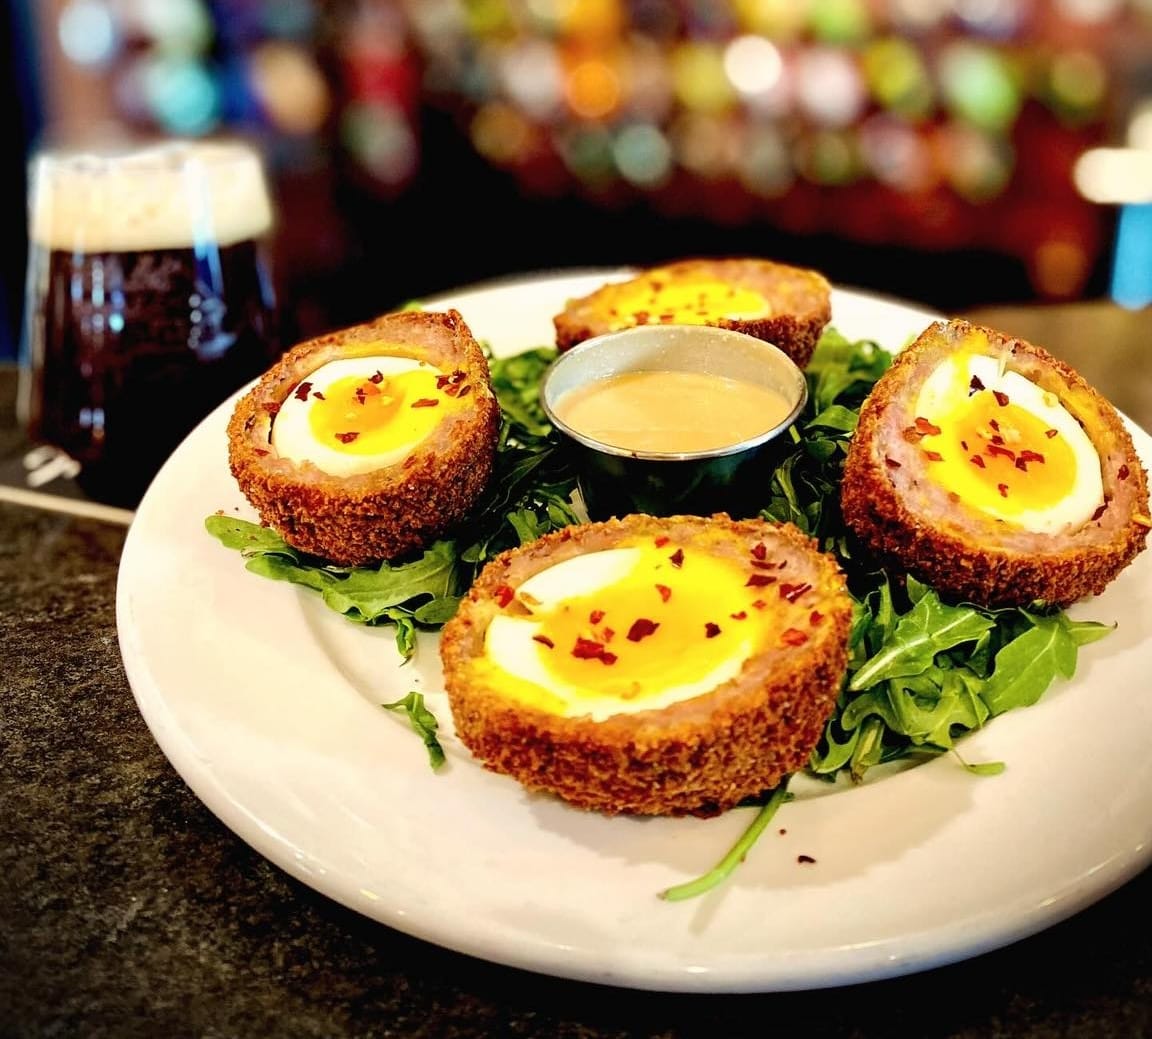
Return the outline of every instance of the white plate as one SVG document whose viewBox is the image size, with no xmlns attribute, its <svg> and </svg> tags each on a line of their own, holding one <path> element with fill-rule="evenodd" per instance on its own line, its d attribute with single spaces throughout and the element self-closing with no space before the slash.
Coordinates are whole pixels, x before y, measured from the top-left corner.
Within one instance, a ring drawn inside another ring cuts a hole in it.
<svg viewBox="0 0 1152 1039">
<path fill-rule="evenodd" d="M 156 740 L 188 785 L 226 825 L 279 867 L 329 897 L 398 930 L 483 959 L 558 976 L 647 989 L 720 992 L 819 988 L 915 972 L 979 954 L 1050 926 L 1110 892 L 1149 863 L 1152 819 L 1152 698 L 1145 695 L 1152 662 L 1152 552 L 1143 554 L 1099 599 L 1072 611 L 1080 617 L 1120 623 L 1117 632 L 1081 650 L 1078 676 L 1054 686 L 1038 705 L 1003 716 L 963 743 L 966 760 L 1007 762 L 1001 776 L 975 778 L 948 757 L 853 789 L 802 786 L 730 881 L 701 899 L 667 904 L 656 893 L 709 869 L 750 821 L 750 809 L 707 820 L 608 819 L 569 808 L 480 769 L 452 734 L 434 636 L 422 636 L 416 662 L 399 666 L 390 629 L 363 629 L 330 612 L 308 591 L 256 577 L 204 531 L 203 518 L 218 510 L 254 519 L 227 471 L 225 429 L 230 401 L 210 415 L 173 455 L 147 493 L 128 535 L 118 580 L 118 623 L 122 655 L 138 705 Z M 456 305 L 479 337 L 506 353 L 550 342 L 552 317 L 568 297 L 588 291 L 607 277 L 602 270 L 494 284 L 434 301 Z M 931 321 L 931 314 L 873 296 L 836 290 L 832 322 L 845 333 L 897 348 Z M 378 706 L 420 689 L 441 721 L 449 764 L 436 775 L 405 719 Z M 1152 439 L 1133 429 L 1143 459 L 1152 458 Z"/>
</svg>

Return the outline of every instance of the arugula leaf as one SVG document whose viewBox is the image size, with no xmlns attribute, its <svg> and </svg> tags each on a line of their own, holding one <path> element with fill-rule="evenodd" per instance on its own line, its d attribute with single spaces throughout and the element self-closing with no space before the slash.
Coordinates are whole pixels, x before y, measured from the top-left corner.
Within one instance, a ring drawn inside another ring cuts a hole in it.
<svg viewBox="0 0 1152 1039">
<path fill-rule="evenodd" d="M 758 811 L 752 822 L 732 847 L 714 868 L 696 879 L 669 888 L 660 893 L 660 897 L 667 901 L 679 901 L 697 897 L 718 886 L 726 880 L 744 860 L 781 805 L 791 798 L 786 789 L 789 781 L 785 780 L 772 792 L 767 801 Z"/>
<path fill-rule="evenodd" d="M 852 675 L 848 688 L 862 690 L 887 679 L 920 674 L 932 665 L 937 654 L 967 642 L 974 641 L 995 624 L 984 612 L 970 606 L 954 606 L 943 603 L 934 591 L 928 591 L 918 600 L 910 612 L 902 616 L 877 653 Z"/>
<path fill-rule="evenodd" d="M 445 754 L 436 734 L 438 729 L 438 723 L 433 713 L 426 707 L 423 695 L 416 691 L 410 691 L 406 696 L 399 700 L 381 705 L 384 709 L 405 712 L 413 729 L 422 739 L 427 749 L 430 764 L 433 770 L 440 768 L 445 762 Z"/>
<path fill-rule="evenodd" d="M 1079 646 L 1105 636 L 1113 627 L 1095 622 L 1071 622 L 1064 613 L 1047 616 L 1039 616 L 1020 610 L 1031 621 L 1032 627 L 1012 640 L 996 654 L 994 668 L 982 691 L 983 699 L 995 715 L 1012 708 L 1036 703 L 1057 677 L 1070 678 L 1074 676 Z"/>
</svg>

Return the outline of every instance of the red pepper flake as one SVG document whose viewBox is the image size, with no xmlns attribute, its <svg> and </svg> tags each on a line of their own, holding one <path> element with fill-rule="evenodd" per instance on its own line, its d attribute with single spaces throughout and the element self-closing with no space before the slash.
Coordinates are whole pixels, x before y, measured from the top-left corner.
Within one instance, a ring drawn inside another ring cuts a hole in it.
<svg viewBox="0 0 1152 1039">
<path fill-rule="evenodd" d="M 600 632 L 605 643 L 609 643 L 615 638 L 615 630 L 609 627 L 604 627 Z"/>
<path fill-rule="evenodd" d="M 970 386 L 970 395 L 975 392 L 984 390 L 985 386 L 978 376 L 973 375 L 970 381 L 969 388 Z"/>
<path fill-rule="evenodd" d="M 967 452 L 969 449 L 968 445 L 966 441 L 962 439 L 960 442 L 961 447 L 963 451 Z"/>
<path fill-rule="evenodd" d="M 1020 451 L 1019 459 L 1027 463 L 1032 462 L 1043 464 L 1045 463 L 1045 458 L 1043 454 L 1027 449 Z"/>
<path fill-rule="evenodd" d="M 350 431 L 348 432 L 336 433 L 334 437 L 342 443 L 347 444 L 356 440 L 360 434 L 358 431 Z"/>
<path fill-rule="evenodd" d="M 605 615 L 603 610 L 595 609 L 590 612 L 589 619 L 590 623 L 594 625 L 599 624 Z"/>
<path fill-rule="evenodd" d="M 263 457 L 268 456 L 270 452 L 268 450 L 259 448 L 254 448 L 254 451 L 258 456 Z"/>
<path fill-rule="evenodd" d="M 742 610 L 735 613 L 729 615 L 731 619 L 737 620 L 741 620 L 746 619 L 748 615 L 746 611 Z"/>
<path fill-rule="evenodd" d="M 1011 449 L 999 444 L 993 443 L 988 446 L 987 453 L 992 456 L 1002 456 L 1014 461 L 1016 457 L 1016 453 Z"/>
<path fill-rule="evenodd" d="M 533 640 L 545 646 L 550 649 L 554 649 L 554 641 L 547 636 L 542 634 L 536 634 L 532 636 Z"/>
<path fill-rule="evenodd" d="M 917 431 L 926 436 L 935 436 L 940 434 L 941 430 L 940 428 L 925 418 L 919 416 L 915 418 L 914 424 Z"/>
<path fill-rule="evenodd" d="M 667 602 L 671 596 L 672 590 L 669 586 L 657 583 L 655 586 L 663 602 Z"/>
<path fill-rule="evenodd" d="M 746 583 L 745 587 L 764 587 L 774 583 L 778 580 L 775 576 L 756 573 L 750 575 Z"/>
<path fill-rule="evenodd" d="M 1091 521 L 1099 520 L 1108 507 L 1108 503 L 1106 502 L 1097 507 L 1091 517 Z"/>
<path fill-rule="evenodd" d="M 438 400 L 431 398 L 420 398 L 411 404 L 411 408 L 425 408 L 438 406 L 439 402 Z"/>
<path fill-rule="evenodd" d="M 752 602 L 752 607 L 758 610 L 764 610 L 767 604 L 763 599 L 758 599 Z"/>
<path fill-rule="evenodd" d="M 312 387 L 312 383 L 308 381 L 302 381 L 297 387 L 294 393 L 295 398 L 302 401 L 306 400 Z"/>
<path fill-rule="evenodd" d="M 813 626 L 818 625 L 823 619 L 823 614 L 815 610 L 810 614 L 809 623 Z"/>
<path fill-rule="evenodd" d="M 1000 428 L 998 420 L 994 419 L 989 420 L 989 425 L 994 431 L 999 432 Z"/>
<path fill-rule="evenodd" d="M 315 391 L 312 395 L 314 399 L 320 400 L 322 401 L 327 399 L 324 393 L 320 391 Z"/>
<path fill-rule="evenodd" d="M 757 569 L 766 570 L 772 570 L 776 569 L 776 564 L 770 561 L 765 561 L 753 559 L 750 564 Z"/>
<path fill-rule="evenodd" d="M 459 388 L 458 397 L 462 398 L 468 395 L 472 390 L 471 384 L 467 384 Z"/>
<path fill-rule="evenodd" d="M 263 410 L 269 415 L 274 416 L 278 413 L 281 407 L 280 403 L 276 402 L 264 402 L 262 405 Z"/>
<path fill-rule="evenodd" d="M 659 627 L 659 623 L 646 618 L 638 618 L 630 627 L 626 637 L 630 642 L 639 642 L 643 639 L 654 634 Z"/>
<path fill-rule="evenodd" d="M 358 404 L 364 405 L 366 401 L 366 393 L 362 386 L 358 386 L 355 391 L 355 398 Z"/>
<path fill-rule="evenodd" d="M 437 389 L 443 390 L 450 382 L 450 376 L 446 374 L 441 374 L 437 376 L 435 384 Z"/>
<path fill-rule="evenodd" d="M 1127 480 L 1130 474 L 1129 468 L 1127 464 L 1122 464 L 1117 471 L 1117 478 L 1122 481 Z"/>
<path fill-rule="evenodd" d="M 786 644 L 792 646 L 800 646 L 807 642 L 809 637 L 807 633 L 797 628 L 788 628 L 781 634 L 781 640 Z"/>
<path fill-rule="evenodd" d="M 707 622 L 705 625 L 705 632 L 706 638 L 713 638 L 721 634 L 721 629 L 719 625 L 713 622 Z"/>
<path fill-rule="evenodd" d="M 893 469 L 898 469 L 902 467 L 901 463 L 890 457 L 885 457 L 884 461 L 887 467 Z"/>
<path fill-rule="evenodd" d="M 925 458 L 929 461 L 938 462 L 943 460 L 943 456 L 938 452 L 931 450 L 925 450 L 923 453 Z"/>
<path fill-rule="evenodd" d="M 1046 429 L 1044 434 L 1046 438 L 1051 439 L 1058 435 L 1058 430 L 1054 428 Z"/>
<path fill-rule="evenodd" d="M 1002 483 L 998 483 L 997 488 L 1002 498 L 1006 498 L 1008 495 L 1008 485 Z"/>
<path fill-rule="evenodd" d="M 384 376 L 380 371 L 376 371 L 373 375 L 369 377 L 369 382 L 378 385 L 384 381 Z"/>
<path fill-rule="evenodd" d="M 1008 405 L 1009 401 L 1008 395 L 1002 391 L 994 390 L 993 393 L 995 400 L 1000 407 L 1004 407 Z"/>
<path fill-rule="evenodd" d="M 668 558 L 674 567 L 681 568 L 684 561 L 684 553 L 682 549 L 678 549 Z"/>
<path fill-rule="evenodd" d="M 902 434 L 905 440 L 911 443 L 918 443 L 926 434 L 918 430 L 914 425 L 910 425 L 903 430 Z"/>
<path fill-rule="evenodd" d="M 982 456 L 975 455 L 968 460 L 973 464 L 982 469 L 986 468 L 986 464 Z"/>
<path fill-rule="evenodd" d="M 801 854 L 797 856 L 797 862 L 801 864 L 814 864 L 817 860 L 813 857 L 806 854 Z"/>
<path fill-rule="evenodd" d="M 664 547 L 670 540 L 669 536 L 662 535 L 654 538 L 654 543 L 655 547 L 660 548 Z"/>
<path fill-rule="evenodd" d="M 515 593 L 513 589 L 507 585 L 501 585 L 494 591 L 496 602 L 499 608 L 504 608 L 513 600 Z"/>
<path fill-rule="evenodd" d="M 605 644 L 578 636 L 571 654 L 578 659 L 597 659 L 608 666 L 617 660 L 616 655 L 606 650 Z"/>
<path fill-rule="evenodd" d="M 1023 472 L 1027 473 L 1027 463 L 1022 455 L 1017 458 L 1014 464 L 1017 469 Z"/>
<path fill-rule="evenodd" d="M 779 588 L 780 597 L 791 603 L 797 602 L 799 598 L 812 589 L 812 585 L 807 582 L 795 584 L 782 583 Z"/>
<path fill-rule="evenodd" d="M 766 545 L 763 542 L 759 542 L 751 548 L 751 554 L 754 559 L 762 561 L 766 559 L 767 551 Z"/>
</svg>

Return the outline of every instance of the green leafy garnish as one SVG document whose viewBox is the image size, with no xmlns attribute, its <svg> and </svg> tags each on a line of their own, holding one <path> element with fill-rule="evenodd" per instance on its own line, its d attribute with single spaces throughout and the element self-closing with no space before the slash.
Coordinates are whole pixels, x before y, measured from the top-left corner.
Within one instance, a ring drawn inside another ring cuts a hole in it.
<svg viewBox="0 0 1152 1039">
<path fill-rule="evenodd" d="M 435 717 L 425 705 L 423 694 L 411 690 L 405 697 L 394 702 L 380 705 L 385 709 L 405 712 L 413 729 L 422 739 L 427 749 L 430 764 L 434 771 L 444 764 L 445 754 L 437 737 L 438 723 Z"/>
<path fill-rule="evenodd" d="M 693 880 L 669 888 L 660 893 L 660 897 L 667 901 L 681 901 L 699 896 L 723 883 L 737 868 L 771 821 L 780 806 L 789 799 L 786 780 L 770 794 L 765 804 L 760 807 L 750 825 L 713 869 Z"/>
</svg>

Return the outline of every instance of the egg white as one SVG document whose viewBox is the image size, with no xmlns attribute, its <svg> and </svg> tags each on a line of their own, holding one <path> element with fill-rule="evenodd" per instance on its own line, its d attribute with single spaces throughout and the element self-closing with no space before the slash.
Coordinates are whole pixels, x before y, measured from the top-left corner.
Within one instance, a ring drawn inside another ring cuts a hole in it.
<svg viewBox="0 0 1152 1039">
<path fill-rule="evenodd" d="M 1078 422 L 1060 403 L 1056 396 L 1046 392 L 1019 373 L 1002 368 L 996 359 L 987 355 L 974 354 L 945 360 L 937 366 L 923 384 L 916 403 L 916 414 L 929 417 L 945 415 L 954 408 L 957 401 L 968 396 L 972 379 L 976 376 L 987 391 L 1000 391 L 1007 395 L 1013 404 L 1029 411 L 1063 438 L 1074 454 L 1076 471 L 1073 486 L 1062 500 L 1044 508 L 1020 511 L 997 509 L 995 501 L 981 502 L 977 507 L 998 518 L 1035 533 L 1055 534 L 1078 527 L 1089 521 L 1104 500 L 1099 456 L 1090 439 Z"/>
<path fill-rule="evenodd" d="M 390 451 L 371 454 L 357 454 L 339 451 L 317 440 L 309 424 L 309 409 L 315 403 L 312 394 L 327 392 L 334 382 L 351 377 L 368 378 L 377 372 L 387 377 L 422 368 L 439 375 L 438 369 L 416 359 L 391 355 L 376 355 L 351 358 L 342 358 L 328 362 L 306 377 L 311 386 L 307 400 L 299 400 L 293 393 L 282 403 L 271 428 L 271 445 L 280 456 L 299 463 L 310 462 L 323 471 L 335 477 L 349 477 L 374 471 L 402 461 L 427 437 L 422 436 L 399 445 Z"/>
<path fill-rule="evenodd" d="M 548 691 L 550 706 L 564 703 L 554 711 L 561 717 L 588 716 L 599 723 L 609 716 L 661 709 L 706 693 L 739 674 L 746 660 L 755 652 L 752 632 L 737 643 L 731 653 L 711 671 L 694 681 L 647 690 L 640 700 L 631 702 L 610 696 L 595 696 L 576 686 L 561 681 L 542 663 L 539 644 L 532 640 L 543 624 L 534 618 L 501 613 L 493 618 L 486 634 L 484 655 L 492 663 L 515 678 Z M 644 557 L 637 548 L 619 548 L 578 555 L 539 572 L 519 586 L 517 597 L 533 603 L 533 608 L 543 613 L 567 598 L 594 594 L 628 578 Z"/>
</svg>

